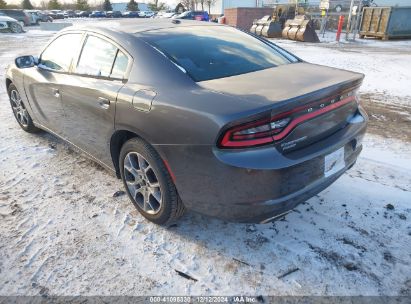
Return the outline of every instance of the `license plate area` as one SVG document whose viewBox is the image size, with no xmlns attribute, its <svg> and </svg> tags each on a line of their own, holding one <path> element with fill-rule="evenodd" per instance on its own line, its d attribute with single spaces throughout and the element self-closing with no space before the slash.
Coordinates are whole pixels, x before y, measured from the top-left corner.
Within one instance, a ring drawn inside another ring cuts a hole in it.
<svg viewBox="0 0 411 304">
<path fill-rule="evenodd" d="M 324 177 L 328 177 L 336 173 L 345 167 L 344 147 L 341 148 L 325 156 L 324 161 Z"/>
</svg>

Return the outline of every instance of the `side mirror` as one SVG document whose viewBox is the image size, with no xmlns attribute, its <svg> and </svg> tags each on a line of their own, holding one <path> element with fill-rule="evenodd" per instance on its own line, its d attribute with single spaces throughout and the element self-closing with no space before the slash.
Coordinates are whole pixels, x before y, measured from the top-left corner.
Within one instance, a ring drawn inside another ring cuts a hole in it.
<svg viewBox="0 0 411 304">
<path fill-rule="evenodd" d="M 15 63 L 17 67 L 21 69 L 25 68 L 29 68 L 34 66 L 38 64 L 38 59 L 30 55 L 26 56 L 17 57 L 15 60 Z"/>
</svg>

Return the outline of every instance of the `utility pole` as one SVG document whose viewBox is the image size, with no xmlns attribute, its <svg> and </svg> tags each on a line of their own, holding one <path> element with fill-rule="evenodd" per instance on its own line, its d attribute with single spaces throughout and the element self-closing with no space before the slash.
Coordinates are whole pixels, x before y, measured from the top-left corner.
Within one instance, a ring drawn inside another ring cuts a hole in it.
<svg viewBox="0 0 411 304">
<path fill-rule="evenodd" d="M 358 34 L 360 23 L 361 18 L 362 20 L 362 13 L 363 5 L 362 1 L 360 1 L 357 12 L 356 13 L 356 20 L 354 28 L 354 34 L 353 39 L 355 42 L 356 36 L 357 32 Z"/>
<path fill-rule="evenodd" d="M 347 22 L 346 35 L 345 39 L 348 40 L 349 38 L 349 33 L 351 24 L 352 12 L 354 5 L 354 1 L 356 0 L 351 0 L 351 1 L 350 7 L 349 14 Z"/>
</svg>

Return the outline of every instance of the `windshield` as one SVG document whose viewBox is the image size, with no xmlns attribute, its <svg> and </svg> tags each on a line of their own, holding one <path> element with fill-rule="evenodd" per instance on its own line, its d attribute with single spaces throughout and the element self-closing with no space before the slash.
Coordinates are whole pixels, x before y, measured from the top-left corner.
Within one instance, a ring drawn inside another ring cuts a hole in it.
<svg viewBox="0 0 411 304">
<path fill-rule="evenodd" d="M 159 31 L 149 31 L 141 34 L 146 41 L 168 57 L 168 58 L 181 67 L 192 77 L 194 81 L 202 81 L 226 77 L 248 73 L 298 61 L 298 59 L 274 45 L 262 41 L 250 35 L 230 27 L 216 26 L 194 26 L 188 27 L 171 28 Z"/>
</svg>

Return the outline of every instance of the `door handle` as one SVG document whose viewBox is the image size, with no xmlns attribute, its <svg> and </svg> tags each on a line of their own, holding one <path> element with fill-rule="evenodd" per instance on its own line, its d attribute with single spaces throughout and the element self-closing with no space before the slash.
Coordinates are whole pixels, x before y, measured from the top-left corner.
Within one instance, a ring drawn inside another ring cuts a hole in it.
<svg viewBox="0 0 411 304">
<path fill-rule="evenodd" d="M 99 97 L 98 100 L 98 102 L 101 108 L 106 109 L 108 109 L 110 105 L 110 100 L 106 98 L 102 97 Z"/>
<path fill-rule="evenodd" d="M 59 98 L 60 98 L 60 94 L 59 89 L 57 89 L 53 88 L 52 90 L 54 97 Z"/>
</svg>

